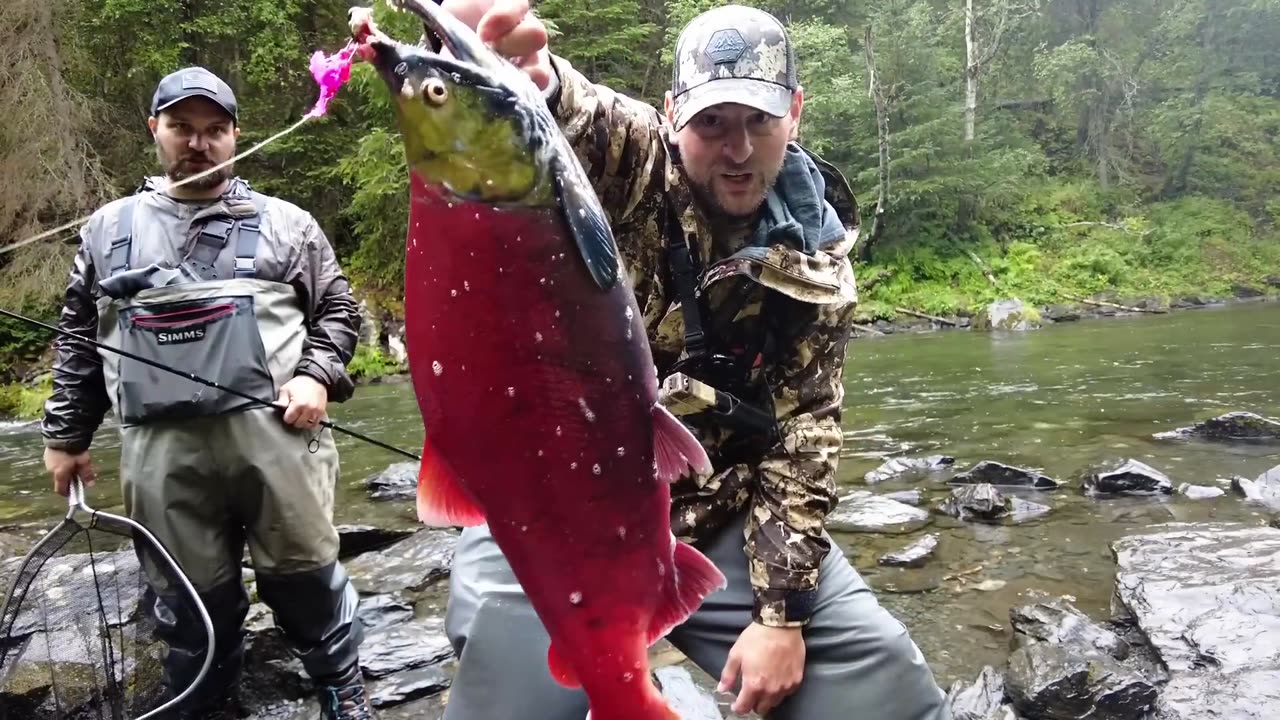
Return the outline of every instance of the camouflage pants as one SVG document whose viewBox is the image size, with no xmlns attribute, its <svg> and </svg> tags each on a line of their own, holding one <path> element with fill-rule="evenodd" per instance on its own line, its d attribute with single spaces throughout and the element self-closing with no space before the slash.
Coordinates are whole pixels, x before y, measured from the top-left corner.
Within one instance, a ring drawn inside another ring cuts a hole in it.
<svg viewBox="0 0 1280 720">
<path fill-rule="evenodd" d="M 949 720 L 950 712 L 944 694 L 904 626 L 879 605 L 874 595 L 837 546 L 821 565 L 817 608 L 806 631 L 806 668 L 801 688 L 769 715 L 769 720 L 836 720 L 840 718 L 875 718 L 879 720 Z M 539 720 L 583 720 L 589 707 L 582 691 L 563 688 L 551 678 L 545 662 L 549 640 L 486 526 L 465 529 L 458 545 L 451 577 L 446 631 L 461 662 L 450 692 L 444 720 L 525 720 L 533 707 Z M 745 515 L 702 549 L 727 577 L 729 587 L 708 597 L 699 610 L 668 636 L 668 640 L 713 678 L 718 678 L 732 646 L 751 619 L 753 598 L 742 540 Z"/>
</svg>

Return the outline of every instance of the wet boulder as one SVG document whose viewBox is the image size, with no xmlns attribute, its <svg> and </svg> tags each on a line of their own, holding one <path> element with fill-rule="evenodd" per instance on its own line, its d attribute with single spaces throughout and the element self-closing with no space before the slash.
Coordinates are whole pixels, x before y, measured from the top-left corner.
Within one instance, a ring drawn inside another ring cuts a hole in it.
<svg viewBox="0 0 1280 720">
<path fill-rule="evenodd" d="M 1280 466 L 1277 466 L 1260 475 L 1254 481 L 1238 476 L 1231 477 L 1231 485 L 1233 490 L 1250 502 L 1260 504 L 1274 510 L 1280 510 Z"/>
<path fill-rule="evenodd" d="M 985 666 L 974 683 L 966 685 L 960 681 L 953 683 L 948 693 L 947 700 L 950 707 L 952 720 L 1017 720 L 1012 708 L 1004 703 L 1004 681 L 1000 673 L 990 666 Z"/>
<path fill-rule="evenodd" d="M 996 301 L 981 309 L 973 321 L 973 329 L 978 330 L 1004 330 L 1021 331 L 1040 327 L 1041 318 L 1037 310 L 1018 299 L 1004 299 Z"/>
<path fill-rule="evenodd" d="M 1058 487 L 1059 482 L 1041 473 L 992 461 L 984 460 L 947 481 L 951 484 L 987 484 L 998 487 L 1014 487 L 1038 489 L 1052 489 Z"/>
<path fill-rule="evenodd" d="M 921 490 L 909 490 L 892 492 L 883 494 L 881 497 L 914 506 L 918 506 L 922 504 L 924 500 L 924 495 Z"/>
<path fill-rule="evenodd" d="M 404 590 L 415 591 L 422 590 L 448 576 L 458 535 L 450 530 L 422 529 L 405 539 L 384 548 L 359 555 L 346 564 L 346 569 L 358 591 L 369 594 L 388 593 Z"/>
<path fill-rule="evenodd" d="M 1106 497 L 1123 495 L 1130 496 L 1165 495 L 1173 493 L 1173 483 L 1166 475 L 1144 463 L 1133 459 L 1128 459 L 1122 463 L 1113 463 L 1094 468 L 1086 472 L 1082 483 L 1084 493 L 1091 496 Z"/>
<path fill-rule="evenodd" d="M 1161 720 L 1186 720 L 1208 718 L 1280 718 L 1280 529 L 1210 523 L 1169 525 L 1161 532 L 1128 536 L 1111 544 L 1116 563 L 1116 600 L 1150 642 L 1170 676 L 1160 702 Z"/>
<path fill-rule="evenodd" d="M 878 560 L 878 564 L 885 566 L 908 567 L 922 567 L 933 554 L 938 544 L 938 534 L 928 534 L 900 550 L 883 556 Z"/>
<path fill-rule="evenodd" d="M 363 483 L 371 498 L 376 501 L 391 500 L 408 500 L 415 499 L 420 464 L 416 462 L 399 462 L 391 465 L 385 469 L 365 479 Z"/>
<path fill-rule="evenodd" d="M 897 534 L 909 533 L 922 528 L 930 522 L 931 516 L 926 510 L 865 492 L 854 492 L 842 498 L 837 506 L 827 517 L 826 527 L 834 531 Z"/>
<path fill-rule="evenodd" d="M 1260 416 L 1250 412 L 1239 411 L 1226 414 L 1197 424 L 1193 426 L 1177 428 L 1171 431 L 1159 432 L 1152 436 L 1158 439 L 1199 439 L 1228 441 L 1239 440 L 1280 440 L 1280 421 Z"/>
<path fill-rule="evenodd" d="M 436 664 L 452 657 L 453 651 L 444 631 L 443 618 L 427 618 L 384 627 L 368 632 L 361 646 L 359 663 L 366 678 L 376 679 Z"/>
<path fill-rule="evenodd" d="M 935 508 L 939 512 L 964 521 L 971 521 L 992 524 L 1018 524 L 1032 520 L 1045 514 L 1052 509 L 1048 506 L 1014 497 L 1007 497 L 990 484 L 981 484 L 963 485 L 953 489 L 951 494 Z"/>
<path fill-rule="evenodd" d="M 668 704 L 682 720 L 723 720 L 724 717 L 711 690 L 698 684 L 687 669 L 678 665 L 658 668 L 653 674 L 654 680 Z"/>
<path fill-rule="evenodd" d="M 1045 307 L 1044 317 L 1052 322 L 1067 322 L 1076 321 L 1081 318 L 1081 312 L 1077 309 L 1069 306 L 1058 304 Z"/>
<path fill-rule="evenodd" d="M 1178 494 L 1194 500 L 1205 499 L 1209 499 L 1222 496 L 1226 494 L 1225 490 L 1219 487 L 1182 483 L 1178 488 Z"/>
<path fill-rule="evenodd" d="M 1021 645 L 1039 642 L 1090 648 L 1118 660 L 1125 660 L 1130 654 L 1130 645 L 1114 632 L 1094 621 L 1063 598 L 1013 608 L 1010 612 L 1010 618 L 1015 634 L 1015 642 Z"/>
<path fill-rule="evenodd" d="M 451 687 L 452 675 L 439 665 L 430 665 L 386 677 L 369 683 L 368 688 L 370 704 L 379 709 L 396 706 L 438 694 Z"/>
<path fill-rule="evenodd" d="M 344 560 L 354 556 L 386 547 L 413 534 L 414 530 L 391 530 L 368 525 L 340 525 L 335 528 L 338 532 L 340 544 L 339 557 Z"/>
<path fill-rule="evenodd" d="M 1036 642 L 1017 649 L 1010 655 L 1005 681 L 1005 690 L 1018 712 L 1031 718 L 1050 720 L 1145 720 L 1154 708 L 1157 698 L 1157 690 L 1154 684 L 1105 654 L 1081 652 L 1078 646 Z"/>
<path fill-rule="evenodd" d="M 908 458 L 902 457 L 889 459 L 873 470 L 868 472 L 864 475 L 864 481 L 868 484 L 876 484 L 908 475 L 913 476 L 950 468 L 954 464 L 955 458 L 944 455 L 931 455 L 926 457 L 916 458 Z"/>
</svg>

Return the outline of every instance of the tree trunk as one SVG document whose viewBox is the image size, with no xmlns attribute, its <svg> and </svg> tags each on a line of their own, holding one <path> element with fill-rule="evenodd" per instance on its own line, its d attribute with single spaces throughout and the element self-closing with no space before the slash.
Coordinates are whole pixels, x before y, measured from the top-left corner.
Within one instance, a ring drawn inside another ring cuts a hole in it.
<svg viewBox="0 0 1280 720">
<path fill-rule="evenodd" d="M 966 65 L 965 74 L 966 86 L 964 110 L 964 142 L 971 142 L 975 136 L 977 92 L 979 65 L 979 56 L 974 27 L 974 19 L 973 0 L 965 0 L 965 31 Z"/>
<path fill-rule="evenodd" d="M 873 99 L 876 110 L 879 152 L 878 195 L 870 231 L 859 247 L 858 255 L 859 261 L 870 262 L 872 258 L 872 248 L 880 238 L 883 232 L 889 194 L 889 139 L 887 103 L 876 70 L 872 27 L 867 26 L 864 36 L 864 52 L 869 76 L 869 94 Z"/>
</svg>

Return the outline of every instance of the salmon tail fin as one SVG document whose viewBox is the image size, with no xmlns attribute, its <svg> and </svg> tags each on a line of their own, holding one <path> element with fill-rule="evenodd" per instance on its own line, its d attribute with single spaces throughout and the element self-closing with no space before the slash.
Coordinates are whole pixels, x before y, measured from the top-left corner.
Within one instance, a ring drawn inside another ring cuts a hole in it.
<svg viewBox="0 0 1280 720">
<path fill-rule="evenodd" d="M 676 540 L 673 535 L 672 540 L 674 544 L 673 561 L 674 570 L 667 577 L 661 606 L 656 611 L 650 625 L 648 641 L 649 646 L 666 635 L 671 629 L 685 621 L 701 604 L 708 595 L 727 586 L 727 580 L 721 571 L 702 553 L 690 545 Z"/>
<path fill-rule="evenodd" d="M 485 523 L 484 513 L 462 487 L 453 471 L 432 445 L 428 438 L 424 443 L 417 488 L 417 512 L 419 520 L 424 524 L 439 527 L 450 527 L 457 526 L 468 527 Z"/>
<path fill-rule="evenodd" d="M 668 482 L 673 482 L 683 475 L 686 467 L 692 467 L 698 474 L 709 474 L 712 470 L 710 459 L 702 445 L 686 426 L 659 403 L 654 403 L 651 412 L 654 423 L 655 451 L 658 479 Z"/>
<path fill-rule="evenodd" d="M 558 650 L 553 641 L 548 650 L 547 660 L 550 673 L 554 680 L 564 687 L 571 689 L 580 688 L 581 684 L 573 669 Z"/>
</svg>

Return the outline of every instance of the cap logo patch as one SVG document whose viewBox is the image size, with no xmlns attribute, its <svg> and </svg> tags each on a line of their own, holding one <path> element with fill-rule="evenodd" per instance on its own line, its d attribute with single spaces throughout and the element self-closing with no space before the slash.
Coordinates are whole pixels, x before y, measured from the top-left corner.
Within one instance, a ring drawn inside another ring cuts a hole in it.
<svg viewBox="0 0 1280 720">
<path fill-rule="evenodd" d="M 747 44 L 738 30 L 734 29 L 720 29 L 711 35 L 704 49 L 706 55 L 715 65 L 728 64 L 734 64 L 740 59 L 747 49 Z"/>
<path fill-rule="evenodd" d="M 218 91 L 213 77 L 204 73 L 189 73 L 182 76 L 182 87 L 184 90 L 195 89 L 200 89 L 215 93 Z"/>
</svg>

